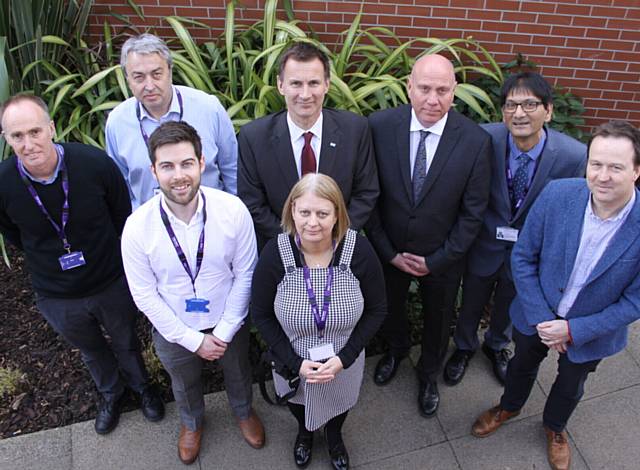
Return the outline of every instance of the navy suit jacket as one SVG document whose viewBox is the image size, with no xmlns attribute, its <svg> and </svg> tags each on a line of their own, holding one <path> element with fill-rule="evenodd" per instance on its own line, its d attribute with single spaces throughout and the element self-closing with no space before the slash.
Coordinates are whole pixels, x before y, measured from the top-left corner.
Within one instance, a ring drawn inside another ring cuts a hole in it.
<svg viewBox="0 0 640 470">
<path fill-rule="evenodd" d="M 514 326 L 522 333 L 528 335 L 536 334 L 535 326 L 541 322 L 556 319 L 556 312 L 574 265 L 581 237 L 585 209 L 591 194 L 584 179 L 564 179 L 550 182 L 533 205 L 512 255 L 512 269 L 517 295 L 510 307 L 510 313 Z M 614 236 L 596 265 L 566 316 L 573 341 L 568 347 L 567 355 L 572 362 L 581 363 L 603 358 L 617 353 L 627 345 L 627 325 L 640 317 L 640 194 L 636 188 L 636 200 L 626 220 Z"/>
<path fill-rule="evenodd" d="M 496 228 L 500 226 L 509 226 L 521 230 L 532 204 L 549 181 L 556 179 L 584 176 L 586 163 L 586 146 L 573 138 L 552 129 L 547 129 L 547 139 L 536 170 L 525 199 L 513 215 L 506 179 L 506 164 L 508 153 L 508 139 L 509 131 L 504 123 L 494 123 L 481 126 L 491 135 L 493 150 L 491 189 L 489 203 L 480 232 L 468 255 L 467 271 L 477 276 L 491 276 L 505 263 L 509 272 L 510 259 L 513 242 L 496 240 Z"/>
<path fill-rule="evenodd" d="M 291 189 L 299 179 L 296 166 L 286 117 L 288 112 L 285 110 L 256 120 L 242 127 L 238 137 L 239 150 L 238 173 L 238 195 L 248 208 L 252 216 L 260 248 L 281 231 L 280 225 L 283 207 Z M 373 208 L 379 193 L 378 178 L 370 131 L 366 118 L 350 112 L 324 108 L 321 147 L 319 162 L 319 172 L 332 177 L 341 189 L 347 206 L 352 228 L 357 230 L 363 227 Z"/>
</svg>

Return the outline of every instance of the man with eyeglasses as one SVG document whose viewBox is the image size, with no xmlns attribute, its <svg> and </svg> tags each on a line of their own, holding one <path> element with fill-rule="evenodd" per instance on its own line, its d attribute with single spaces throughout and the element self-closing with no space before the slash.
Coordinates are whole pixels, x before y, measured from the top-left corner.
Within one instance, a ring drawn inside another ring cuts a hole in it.
<svg viewBox="0 0 640 470">
<path fill-rule="evenodd" d="M 160 421 L 165 413 L 163 403 L 149 383 L 135 330 L 137 311 L 126 282 L 120 251 L 120 237 L 131 207 L 125 182 L 116 166 L 101 149 L 77 143 L 54 144 L 55 126 L 49 115 L 46 103 L 40 97 L 23 94 L 10 97 L 0 108 L 0 120 L 3 135 L 15 154 L 0 164 L 0 231 L 7 241 L 23 251 L 36 296 L 36 305 L 49 324 L 75 348 L 79 350 L 100 395 L 95 425 L 96 433 L 105 434 L 116 428 L 120 412 L 120 402 L 127 385 L 141 396 L 143 414 L 150 421 Z"/>
<path fill-rule="evenodd" d="M 491 194 L 480 233 L 469 252 L 466 270 L 463 280 L 463 300 L 454 336 L 456 349 L 446 364 L 443 375 L 445 383 L 455 386 L 462 380 L 471 358 L 479 346 L 477 331 L 485 307 L 493 294 L 494 304 L 488 328 L 484 336 L 482 351 L 490 361 L 497 380 L 504 385 L 510 353 L 507 347 L 511 341 L 511 324 L 508 312 L 509 306 L 516 294 L 510 267 L 511 251 L 525 222 L 529 209 L 546 184 L 554 179 L 584 176 L 586 161 L 586 146 L 570 137 L 545 126 L 552 118 L 553 106 L 553 90 L 540 74 L 532 72 L 523 72 L 507 77 L 501 92 L 503 123 L 495 123 L 482 126 L 492 136 L 493 156 Z"/>
<path fill-rule="evenodd" d="M 106 125 L 106 151 L 118 166 L 129 186 L 132 208 L 136 209 L 160 191 L 156 181 L 149 168 L 148 155 L 148 137 L 165 121 L 185 121 L 195 128 L 202 139 L 205 168 L 202 178 L 202 184 L 233 194 L 237 192 L 237 143 L 232 123 L 220 101 L 214 96 L 190 87 L 172 85 L 173 62 L 170 50 L 162 39 L 149 33 L 130 38 L 123 44 L 120 63 L 126 77 L 127 83 L 134 96 L 124 101 L 110 112 Z"/>
</svg>

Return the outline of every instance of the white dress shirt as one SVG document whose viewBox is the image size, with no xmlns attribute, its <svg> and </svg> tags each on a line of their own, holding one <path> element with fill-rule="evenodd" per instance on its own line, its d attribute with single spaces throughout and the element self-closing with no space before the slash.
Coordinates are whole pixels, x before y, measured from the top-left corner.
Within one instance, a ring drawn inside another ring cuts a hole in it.
<svg viewBox="0 0 640 470">
<path fill-rule="evenodd" d="M 161 218 L 159 205 L 162 204 L 191 269 L 195 274 L 198 243 L 203 224 L 202 198 L 198 195 L 197 211 L 187 225 L 176 217 L 167 206 L 162 194 L 157 195 L 143 205 L 128 218 L 122 236 L 122 254 L 124 267 L 130 290 L 136 304 L 167 341 L 177 343 L 194 353 L 201 344 L 205 335 L 200 331 L 213 327 L 213 335 L 226 342 L 230 342 L 247 315 L 253 270 L 257 259 L 256 241 L 251 216 L 239 198 L 216 189 L 201 186 L 206 202 L 206 219 L 203 261 L 194 285 L 197 297 L 209 300 L 208 313 L 185 311 L 186 300 L 195 297 L 191 280 L 180 261 Z"/>
<path fill-rule="evenodd" d="M 301 176 L 301 164 L 302 152 L 304 145 L 304 134 L 307 132 L 312 132 L 313 136 L 311 140 L 311 144 L 316 160 L 316 173 L 319 167 L 322 135 L 323 114 L 321 114 L 311 128 L 307 130 L 302 129 L 295 124 L 287 112 L 287 121 L 291 142 L 293 152 L 298 175 Z"/>
<path fill-rule="evenodd" d="M 447 121 L 448 113 L 444 115 L 441 119 L 428 128 L 424 127 L 419 121 L 412 107 L 411 113 L 410 132 L 410 167 L 411 177 L 413 180 L 413 172 L 415 164 L 415 160 L 420 140 L 420 131 L 424 130 L 430 133 L 425 139 L 425 143 L 427 156 L 426 169 L 427 174 L 435 154 Z"/>
</svg>

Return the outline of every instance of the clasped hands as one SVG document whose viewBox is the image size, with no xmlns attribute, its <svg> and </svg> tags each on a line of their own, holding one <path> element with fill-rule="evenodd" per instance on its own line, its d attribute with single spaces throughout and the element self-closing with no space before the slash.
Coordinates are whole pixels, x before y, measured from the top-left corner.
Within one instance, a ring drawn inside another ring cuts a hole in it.
<svg viewBox="0 0 640 470">
<path fill-rule="evenodd" d="M 568 344 L 570 340 L 568 322 L 565 320 L 552 320 L 539 323 L 536 327 L 538 335 L 546 346 L 561 353 L 566 353 Z"/>
<path fill-rule="evenodd" d="M 211 361 L 216 360 L 222 358 L 227 348 L 228 344 L 218 338 L 212 334 L 205 334 L 202 342 L 199 348 L 197 349 L 196 354 L 202 358 Z"/>
<path fill-rule="evenodd" d="M 304 377 L 307 383 L 324 383 L 329 382 L 334 379 L 339 372 L 343 370 L 343 364 L 338 356 L 334 356 L 324 363 L 317 362 L 309 360 L 303 360 L 299 372 L 300 376 Z"/>
<path fill-rule="evenodd" d="M 396 254 L 394 258 L 390 262 L 394 267 L 415 277 L 420 277 L 428 275 L 430 271 L 426 264 L 426 261 L 425 257 L 405 252 Z"/>
</svg>

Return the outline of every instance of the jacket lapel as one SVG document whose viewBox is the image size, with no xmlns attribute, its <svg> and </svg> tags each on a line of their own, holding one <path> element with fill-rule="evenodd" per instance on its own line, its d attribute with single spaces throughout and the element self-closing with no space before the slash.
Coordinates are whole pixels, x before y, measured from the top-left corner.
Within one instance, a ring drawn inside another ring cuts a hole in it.
<svg viewBox="0 0 640 470">
<path fill-rule="evenodd" d="M 565 258 L 564 266 L 563 285 L 567 284 L 575 263 L 581 237 L 584 217 L 584 212 L 590 196 L 590 192 L 585 185 L 580 194 L 571 200 L 564 219 L 564 232 L 566 235 Z"/>
<path fill-rule="evenodd" d="M 342 136 L 342 132 L 330 113 L 323 113 L 322 135 L 320 157 L 318 169 L 319 172 L 328 175 L 337 174 L 334 170 L 338 158 Z"/>
<path fill-rule="evenodd" d="M 413 202 L 413 192 L 411 176 L 410 161 L 410 133 L 411 111 L 411 105 L 406 105 L 400 109 L 395 126 L 394 132 L 396 140 L 397 157 L 397 161 L 399 165 L 403 184 L 407 195 L 408 201 Z"/>
<path fill-rule="evenodd" d="M 508 137 L 508 131 L 507 127 L 503 125 L 500 135 L 494 138 L 492 135 L 492 142 L 496 167 L 495 177 L 497 180 L 499 195 L 499 200 L 502 207 L 502 214 L 506 220 L 511 220 L 511 200 L 509 195 L 506 174 L 507 141 Z"/>
<path fill-rule="evenodd" d="M 280 172 L 286 183 L 286 187 L 292 188 L 299 179 L 291 144 L 290 136 L 286 119 L 286 111 L 276 117 L 276 122 L 274 126 L 274 132 L 271 138 L 274 154 L 280 168 Z"/>
</svg>

